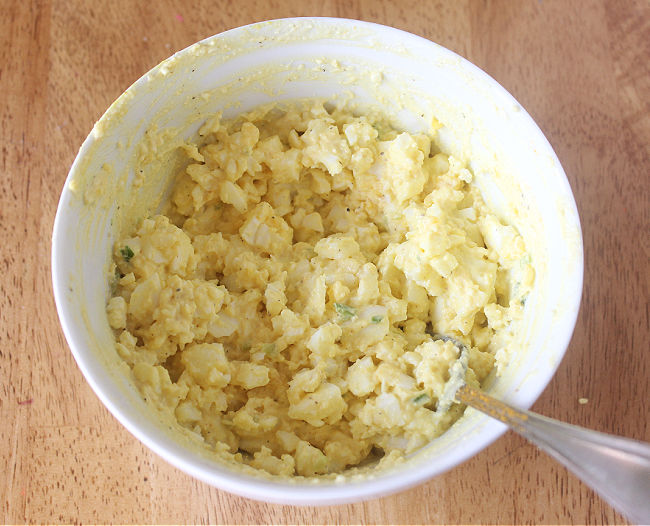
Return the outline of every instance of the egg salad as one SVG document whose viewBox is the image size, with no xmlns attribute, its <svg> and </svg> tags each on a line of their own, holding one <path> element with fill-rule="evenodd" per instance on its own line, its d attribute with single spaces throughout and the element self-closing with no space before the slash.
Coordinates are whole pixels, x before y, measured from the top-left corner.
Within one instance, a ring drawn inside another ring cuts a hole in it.
<svg viewBox="0 0 650 526">
<path fill-rule="evenodd" d="M 447 430 L 465 409 L 457 403 L 447 412 L 435 411 L 459 349 L 442 335 L 462 341 L 470 351 L 467 382 L 476 387 L 504 360 L 522 319 L 525 300 L 533 284 L 534 272 L 522 236 L 487 209 L 469 168 L 437 147 L 435 124 L 428 135 L 401 132 L 379 120 L 313 102 L 260 109 L 225 123 L 218 114 L 201 127 L 197 143 L 182 146 L 188 162 L 177 178 L 165 213 L 143 219 L 114 245 L 115 284 L 106 309 L 118 353 L 128 364 L 143 398 L 200 438 L 219 457 L 281 476 L 312 476 L 336 473 L 380 457 L 391 458 L 412 452 Z"/>
</svg>

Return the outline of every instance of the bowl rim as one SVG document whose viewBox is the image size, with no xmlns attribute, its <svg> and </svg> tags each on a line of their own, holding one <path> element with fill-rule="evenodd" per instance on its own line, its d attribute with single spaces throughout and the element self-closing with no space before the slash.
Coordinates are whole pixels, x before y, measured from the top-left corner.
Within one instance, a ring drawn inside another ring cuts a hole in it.
<svg viewBox="0 0 650 526">
<path fill-rule="evenodd" d="M 52 280 L 55 304 L 64 335 L 77 364 L 96 395 L 117 420 L 134 436 L 166 461 L 187 474 L 211 485 L 238 495 L 268 502 L 299 505 L 325 505 L 349 503 L 399 492 L 437 476 L 462 463 L 490 445 L 507 430 L 507 426 L 487 417 L 480 438 L 467 444 L 463 450 L 452 456 L 437 460 L 435 467 L 425 466 L 408 470 L 392 470 L 378 476 L 361 480 L 330 481 L 302 484 L 265 479 L 237 473 L 226 467 L 208 466 L 197 461 L 197 457 L 179 444 L 167 438 L 146 432 L 136 419 L 126 415 L 110 394 L 110 380 L 101 374 L 101 368 L 78 340 L 74 324 L 70 321 L 69 309 L 65 300 L 67 276 L 62 264 L 59 239 L 70 195 L 70 181 L 80 168 L 86 153 L 96 140 L 91 131 L 82 144 L 67 176 L 57 208 L 52 231 L 51 260 Z M 570 198 L 579 234 L 579 259 L 578 264 L 579 292 L 570 304 L 565 317 L 567 330 L 562 341 L 563 350 L 546 370 L 536 388 L 528 391 L 518 405 L 526 410 L 535 402 L 553 378 L 569 346 L 577 320 L 582 294 L 584 270 L 584 253 L 579 215 L 572 190 L 566 174 L 551 145 L 537 124 L 518 101 L 502 86 L 487 73 L 460 55 L 426 38 L 386 25 L 352 19 L 331 17 L 293 17 L 261 21 L 241 26 L 210 36 L 175 53 L 171 57 L 186 54 L 193 46 L 271 24 L 328 24 L 365 27 L 373 30 L 373 34 L 391 33 L 407 43 L 412 42 L 431 47 L 438 53 L 459 61 L 491 89 L 498 91 L 518 107 L 537 137 L 538 143 L 556 163 L 565 192 Z M 127 88 L 113 104 L 145 82 L 150 74 L 161 66 L 164 61 L 149 70 Z M 97 122 L 103 121 L 110 112 L 111 104 Z"/>
</svg>

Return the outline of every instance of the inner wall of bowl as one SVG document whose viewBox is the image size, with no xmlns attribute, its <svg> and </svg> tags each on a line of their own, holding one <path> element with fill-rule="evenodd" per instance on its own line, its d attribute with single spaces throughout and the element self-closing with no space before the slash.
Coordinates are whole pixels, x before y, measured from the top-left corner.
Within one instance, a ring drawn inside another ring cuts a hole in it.
<svg viewBox="0 0 650 526">
<path fill-rule="evenodd" d="M 582 253 L 579 226 L 570 188 L 552 151 L 523 109 L 491 79 L 467 62 L 432 43 L 392 29 L 349 21 L 320 19 L 307 29 L 304 21 L 276 21 L 225 33 L 185 50 L 158 66 L 129 89 L 109 110 L 83 146 L 62 199 L 55 250 L 56 272 L 71 285 L 63 294 L 64 329 L 81 368 L 98 395 L 130 431 L 163 456 L 172 449 L 182 455 L 171 435 L 154 439 L 162 430 L 141 400 L 114 349 L 113 337 L 105 316 L 111 247 L 127 215 L 134 219 L 133 201 L 143 210 L 155 210 L 173 178 L 174 150 L 161 148 L 162 158 L 142 162 L 143 155 L 164 143 L 174 145 L 195 137 L 200 124 L 219 110 L 227 118 L 267 102 L 312 97 L 346 100 L 360 111 L 375 107 L 391 115 L 396 125 L 413 132 L 427 129 L 433 115 L 446 126 L 442 131 L 446 150 L 468 161 L 487 200 L 507 222 L 517 225 L 532 253 L 536 271 L 536 286 L 526 306 L 524 345 L 489 388 L 493 394 L 524 407 L 532 404 L 552 375 L 567 345 L 575 318 L 575 288 L 581 286 Z M 406 463 L 432 474 L 448 468 L 484 446 L 486 433 L 494 439 L 503 427 L 469 409 L 459 423 L 420 454 L 428 456 L 426 468 L 416 458 Z M 102 188 L 100 203 L 89 203 L 85 196 L 89 187 Z M 132 182 L 140 169 L 145 171 L 147 183 L 136 189 Z"/>
</svg>

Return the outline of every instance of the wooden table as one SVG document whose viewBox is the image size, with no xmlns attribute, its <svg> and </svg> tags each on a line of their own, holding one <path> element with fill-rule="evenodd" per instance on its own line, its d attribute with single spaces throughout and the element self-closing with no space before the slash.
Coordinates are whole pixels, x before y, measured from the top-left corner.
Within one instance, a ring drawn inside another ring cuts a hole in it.
<svg viewBox="0 0 650 526">
<path fill-rule="evenodd" d="M 619 523 L 625 520 L 564 469 L 511 432 L 466 463 L 418 488 L 387 498 L 351 505 L 318 508 L 271 505 L 236 497 L 189 478 L 146 449 L 107 412 L 82 377 L 63 338 L 53 301 L 50 280 L 50 236 L 59 195 L 71 162 L 96 119 L 125 88 L 162 59 L 200 39 L 233 27 L 270 18 L 312 15 L 356 18 L 390 25 L 427 37 L 461 54 L 492 75 L 525 106 L 553 144 L 573 187 L 583 226 L 586 265 L 583 303 L 573 340 L 555 378 L 534 406 L 535 411 L 595 429 L 648 441 L 649 335 L 648 320 L 650 85 L 650 3 L 646 0 L 522 0 L 442 2 L 313 0 L 225 1 L 57 1 L 1 0 L 0 35 L 1 227 L 0 366 L 0 472 L 1 522 L 406 523 Z"/>
</svg>

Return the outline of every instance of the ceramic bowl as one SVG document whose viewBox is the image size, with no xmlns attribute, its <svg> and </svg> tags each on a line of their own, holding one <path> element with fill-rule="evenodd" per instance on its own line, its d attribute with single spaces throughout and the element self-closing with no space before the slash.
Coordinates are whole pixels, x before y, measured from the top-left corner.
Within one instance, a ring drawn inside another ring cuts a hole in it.
<svg viewBox="0 0 650 526">
<path fill-rule="evenodd" d="M 467 160 L 486 201 L 502 218 L 519 229 L 532 255 L 537 279 L 526 304 L 520 347 L 499 376 L 490 377 L 485 387 L 491 395 L 527 409 L 548 385 L 568 346 L 577 316 L 582 290 L 583 254 L 579 219 L 569 183 L 556 156 L 540 129 L 517 101 L 492 78 L 460 56 L 428 40 L 388 27 L 351 20 L 327 18 L 297 18 L 264 22 L 234 29 L 207 39 L 175 54 L 139 79 L 105 112 L 81 147 L 64 186 L 55 221 L 52 243 L 52 270 L 55 299 L 63 331 L 82 373 L 106 407 L 133 435 L 171 464 L 208 484 L 250 498 L 293 504 L 336 504 L 385 495 L 425 481 L 457 465 L 481 451 L 504 432 L 505 426 L 469 408 L 451 429 L 400 464 L 384 469 L 368 469 L 366 474 L 327 480 L 307 479 L 273 480 L 232 470 L 161 421 L 143 401 L 116 352 L 105 309 L 109 288 L 108 266 L 114 241 L 129 212 L 125 197 L 134 197 L 141 210 L 154 210 L 169 189 L 177 159 L 174 149 L 159 146 L 193 138 L 207 117 L 221 110 L 227 118 L 266 102 L 312 97 L 349 101 L 359 111 L 381 108 L 397 126 L 412 132 L 427 129 L 434 116 L 443 126 L 439 133 L 445 150 Z"/>
</svg>

